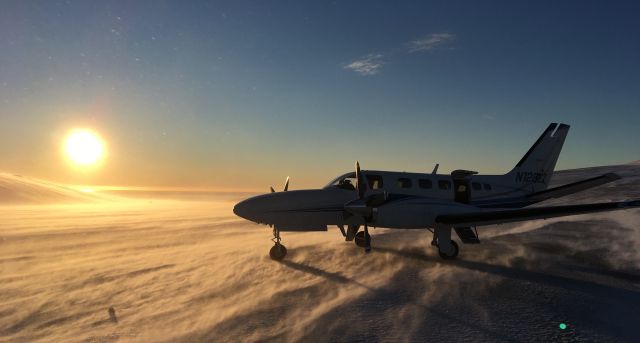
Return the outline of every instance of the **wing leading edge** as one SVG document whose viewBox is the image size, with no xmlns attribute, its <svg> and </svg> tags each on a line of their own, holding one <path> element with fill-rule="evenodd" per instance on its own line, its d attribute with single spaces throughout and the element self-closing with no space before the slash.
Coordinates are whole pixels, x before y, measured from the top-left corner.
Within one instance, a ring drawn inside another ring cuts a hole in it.
<svg viewBox="0 0 640 343">
<path fill-rule="evenodd" d="M 633 200 L 631 201 L 615 202 L 573 205 L 557 206 L 539 207 L 509 210 L 487 211 L 440 215 L 436 219 L 437 223 L 449 225 L 455 227 L 480 226 L 530 220 L 541 219 L 598 212 L 621 210 L 640 207 L 640 200 Z"/>
</svg>

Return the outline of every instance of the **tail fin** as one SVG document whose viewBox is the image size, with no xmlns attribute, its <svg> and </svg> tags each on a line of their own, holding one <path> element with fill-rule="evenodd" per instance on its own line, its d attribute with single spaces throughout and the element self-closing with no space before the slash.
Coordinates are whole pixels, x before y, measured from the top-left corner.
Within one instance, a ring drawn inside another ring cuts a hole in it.
<svg viewBox="0 0 640 343">
<path fill-rule="evenodd" d="M 546 189 L 548 186 L 565 139 L 571 126 L 564 124 L 551 123 L 538 139 L 511 171 L 507 175 L 518 185 L 525 185 L 530 186 L 532 192 L 538 192 Z"/>
</svg>

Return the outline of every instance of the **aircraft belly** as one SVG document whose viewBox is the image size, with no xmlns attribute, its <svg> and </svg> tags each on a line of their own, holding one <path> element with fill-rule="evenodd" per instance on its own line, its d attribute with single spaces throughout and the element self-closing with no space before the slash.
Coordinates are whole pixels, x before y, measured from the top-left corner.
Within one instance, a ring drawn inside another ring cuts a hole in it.
<svg viewBox="0 0 640 343">
<path fill-rule="evenodd" d="M 303 226 L 316 227 L 320 225 L 337 225 L 342 217 L 342 211 L 330 210 L 313 210 L 308 209 L 304 210 L 292 210 L 273 212 L 266 214 L 265 217 L 266 222 L 274 225 L 293 226 Z"/>
<path fill-rule="evenodd" d="M 451 202 L 444 202 L 431 200 L 417 199 L 415 200 L 403 201 L 396 204 L 389 204 L 378 208 L 373 224 L 380 227 L 391 228 L 415 229 L 422 228 L 433 228 L 436 224 L 435 220 L 438 215 L 446 213 L 448 214 L 468 211 L 472 207 L 467 205 Z"/>
<path fill-rule="evenodd" d="M 408 229 L 415 228 L 421 228 L 432 227 L 435 219 L 434 214 L 427 210 L 426 211 L 424 206 L 418 206 L 414 204 L 406 203 L 401 203 L 403 204 L 381 206 L 376 213 L 373 224 L 376 226 L 390 228 L 404 228 Z"/>
</svg>

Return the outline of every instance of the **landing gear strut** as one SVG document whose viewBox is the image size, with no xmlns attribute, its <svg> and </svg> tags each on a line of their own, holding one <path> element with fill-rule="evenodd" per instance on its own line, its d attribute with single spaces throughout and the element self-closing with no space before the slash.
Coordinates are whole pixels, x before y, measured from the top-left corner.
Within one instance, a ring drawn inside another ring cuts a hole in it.
<svg viewBox="0 0 640 343">
<path fill-rule="evenodd" d="M 455 241 L 451 240 L 451 227 L 436 227 L 432 232 L 434 233 L 431 245 L 436 246 L 439 254 L 442 259 L 454 259 L 458 256 L 459 250 L 458 244 Z"/>
<path fill-rule="evenodd" d="M 274 238 L 271 240 L 274 242 L 274 246 L 270 249 L 269 255 L 272 260 L 280 261 L 285 257 L 287 253 L 287 249 L 286 248 L 281 242 L 280 234 L 280 230 L 278 229 L 274 226 L 273 231 Z"/>
</svg>

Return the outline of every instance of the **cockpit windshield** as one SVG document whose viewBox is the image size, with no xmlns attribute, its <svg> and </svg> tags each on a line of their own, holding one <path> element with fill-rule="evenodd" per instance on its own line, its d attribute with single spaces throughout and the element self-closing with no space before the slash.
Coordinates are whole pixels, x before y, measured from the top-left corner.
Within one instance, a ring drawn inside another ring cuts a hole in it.
<svg viewBox="0 0 640 343">
<path fill-rule="evenodd" d="M 357 181 L 356 177 L 355 172 L 351 172 L 342 175 L 334 179 L 327 184 L 324 188 L 335 187 L 348 190 L 355 190 Z"/>
</svg>

